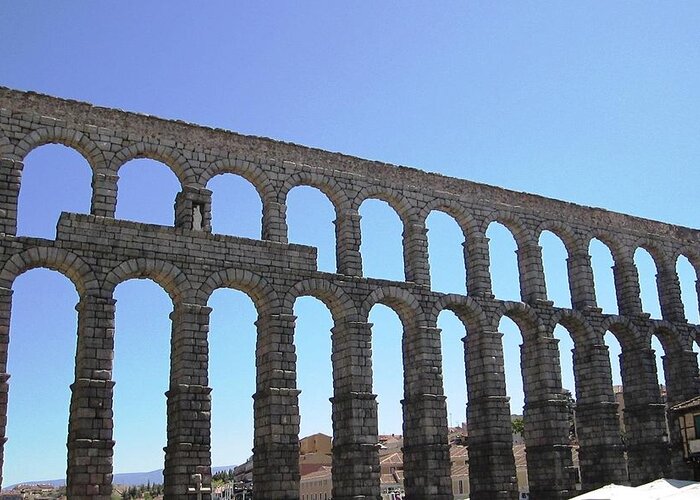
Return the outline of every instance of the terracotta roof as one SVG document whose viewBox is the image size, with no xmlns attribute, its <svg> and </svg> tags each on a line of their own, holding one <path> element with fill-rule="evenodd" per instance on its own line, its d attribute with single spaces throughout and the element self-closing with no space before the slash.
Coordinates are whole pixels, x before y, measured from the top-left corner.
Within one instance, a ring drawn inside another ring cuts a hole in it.
<svg viewBox="0 0 700 500">
<path fill-rule="evenodd" d="M 321 466 L 320 469 L 304 474 L 301 473 L 302 479 L 314 479 L 331 478 L 331 467 L 325 466 Z"/>
<path fill-rule="evenodd" d="M 527 467 L 525 448 L 524 444 L 513 445 L 513 453 L 516 467 Z"/>
<path fill-rule="evenodd" d="M 468 459 L 468 451 L 466 446 L 456 445 L 450 445 L 450 458 L 453 462 L 456 459 L 461 459 L 465 460 Z"/>
<path fill-rule="evenodd" d="M 401 453 L 397 452 L 393 452 L 380 457 L 380 464 L 388 465 L 390 464 L 403 465 L 403 457 Z"/>
<path fill-rule="evenodd" d="M 401 444 L 403 441 L 403 437 L 400 435 L 379 435 L 378 438 L 379 443 L 386 445 L 389 444 L 395 445 L 397 444 Z"/>
<path fill-rule="evenodd" d="M 315 463 L 319 464 L 330 465 L 332 460 L 332 455 L 318 452 L 314 452 L 310 453 L 299 455 L 299 463 Z"/>
<path fill-rule="evenodd" d="M 688 409 L 700 408 L 700 396 L 698 396 L 693 398 L 675 405 L 670 408 L 671 411 L 680 411 Z"/>
<path fill-rule="evenodd" d="M 326 438 L 331 439 L 331 436 L 329 436 L 323 433 L 316 433 L 300 438 L 300 441 L 307 440 L 316 437 L 322 437 Z"/>
<path fill-rule="evenodd" d="M 395 452 L 387 454 L 383 456 L 379 455 L 379 465 L 394 465 L 403 466 L 403 454 L 395 451 Z"/>
<path fill-rule="evenodd" d="M 381 474 L 380 477 L 380 482 L 382 485 L 397 484 L 396 480 L 393 474 Z"/>
<path fill-rule="evenodd" d="M 461 477 L 468 477 L 469 475 L 469 467 L 466 465 L 460 465 L 458 466 L 453 466 L 451 469 L 451 477 L 453 480 L 458 478 Z"/>
<path fill-rule="evenodd" d="M 331 469 L 326 465 L 318 463 L 301 463 L 300 466 L 300 475 L 303 476 L 311 474 L 323 469 L 326 468 Z"/>
</svg>

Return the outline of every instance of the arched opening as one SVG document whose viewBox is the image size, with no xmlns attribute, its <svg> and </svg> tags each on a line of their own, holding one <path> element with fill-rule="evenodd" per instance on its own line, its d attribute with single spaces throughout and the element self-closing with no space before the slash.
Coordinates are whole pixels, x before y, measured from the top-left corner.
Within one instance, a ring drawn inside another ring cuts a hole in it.
<svg viewBox="0 0 700 500">
<path fill-rule="evenodd" d="M 659 388 L 662 395 L 665 395 L 666 378 L 664 369 L 663 358 L 666 354 L 665 348 L 664 348 L 662 343 L 657 334 L 651 336 L 651 347 L 654 352 L 655 357 L 656 371 Z"/>
<path fill-rule="evenodd" d="M 434 210 L 429 215 L 426 220 L 426 226 L 428 230 L 428 247 L 432 290 L 449 293 L 457 293 L 466 295 L 466 266 L 464 258 L 464 248 L 465 238 L 461 228 L 455 219 L 446 213 Z"/>
<path fill-rule="evenodd" d="M 173 171 L 166 165 L 158 161 L 145 158 L 130 160 L 120 167 L 119 172 L 116 218 L 151 224 L 174 226 L 174 206 L 176 194 L 181 190 L 180 183 Z"/>
<path fill-rule="evenodd" d="M 245 293 L 230 288 L 219 288 L 209 298 L 208 305 L 211 309 L 209 327 L 209 385 L 212 389 L 211 432 L 211 454 L 213 467 L 223 466 L 230 467 L 243 463 L 250 457 L 253 444 L 253 395 L 256 389 L 256 375 L 255 360 L 257 331 L 254 323 L 257 319 L 257 312 L 251 300 Z"/>
<path fill-rule="evenodd" d="M 242 176 L 230 173 L 222 173 L 211 178 L 207 184 L 207 189 L 212 190 L 211 215 L 212 233 L 237 236 L 255 239 L 261 239 L 262 213 L 262 202 L 255 186 Z"/>
<path fill-rule="evenodd" d="M 403 418 L 401 400 L 404 394 L 403 375 L 403 355 L 402 351 L 403 337 L 403 326 L 397 313 L 387 306 L 380 304 L 375 304 L 370 311 L 369 320 L 372 325 L 372 349 L 373 391 L 377 394 L 378 414 L 378 427 L 380 435 L 402 435 Z"/>
<path fill-rule="evenodd" d="M 568 252 L 562 240 L 555 234 L 549 231 L 543 231 L 540 236 L 539 243 L 542 249 L 542 259 L 548 300 L 552 301 L 556 307 L 571 308 L 571 299 L 567 264 Z"/>
<path fill-rule="evenodd" d="M 45 269 L 34 269 L 16 278 L 14 282 L 7 373 L 11 374 L 9 384 L 7 426 L 3 473 L 3 487 L 22 482 L 65 478 L 67 461 L 66 446 L 71 392 L 69 386 L 74 382 L 74 362 L 76 351 L 77 315 L 75 307 L 79 299 L 74 285 L 63 274 Z"/>
<path fill-rule="evenodd" d="M 301 390 L 299 398 L 300 428 L 300 438 L 319 433 L 332 436 L 331 404 L 329 400 L 333 395 L 331 331 L 333 320 L 327 307 L 320 300 L 307 296 L 296 299 L 294 309 L 296 318 L 294 339 L 297 356 L 297 388 Z"/>
<path fill-rule="evenodd" d="M 287 219 L 289 242 L 313 246 L 318 249 L 317 263 L 319 271 L 335 272 L 336 268 L 335 229 L 334 230 L 335 208 L 331 202 L 324 193 L 315 187 L 307 186 L 295 186 L 289 193 L 287 197 Z"/>
<path fill-rule="evenodd" d="M 611 367 L 612 384 L 621 386 L 622 384 L 620 360 L 620 356 L 622 353 L 622 348 L 618 339 L 615 334 L 608 330 L 604 336 L 604 343 L 608 346 L 608 350 L 610 359 Z"/>
<path fill-rule="evenodd" d="M 637 248 L 634 255 L 634 261 L 638 271 L 640 290 L 640 295 L 642 306 L 642 310 L 650 314 L 652 318 L 661 319 L 661 313 L 658 289 L 656 281 L 657 267 L 652 257 L 646 249 L 642 248 Z"/>
<path fill-rule="evenodd" d="M 576 390 L 573 359 L 573 351 L 575 347 L 572 335 L 568 329 L 560 324 L 556 324 L 553 335 L 558 341 L 558 345 L 561 370 L 561 379 L 562 389 L 569 392 L 575 400 L 576 395 Z"/>
<path fill-rule="evenodd" d="M 361 225 L 361 242 L 360 251 L 362 256 L 363 276 L 401 281 L 405 279 L 402 238 L 403 228 L 403 223 L 394 209 L 386 202 L 375 199 L 367 199 L 360 205 Z"/>
<path fill-rule="evenodd" d="M 571 332 L 561 324 L 556 324 L 553 335 L 558 341 L 558 345 L 561 374 L 561 382 L 562 388 L 568 398 L 569 433 L 569 437 L 572 442 L 576 442 L 575 408 L 577 396 L 577 391 L 574 367 L 574 356 L 573 356 L 575 345 Z"/>
<path fill-rule="evenodd" d="M 700 324 L 700 302 L 698 296 L 696 283 L 698 278 L 694 267 L 686 256 L 680 255 L 676 262 L 676 269 L 679 279 L 681 290 L 681 296 L 684 308 L 685 316 L 691 324 Z"/>
<path fill-rule="evenodd" d="M 505 384 L 505 393 L 509 400 L 512 437 L 512 450 L 516 468 L 516 477 L 518 484 L 518 489 L 522 491 L 525 485 L 527 472 L 525 460 L 526 452 L 526 446 L 524 432 L 525 428 L 528 424 L 525 420 L 525 386 L 523 375 L 520 344 L 524 340 L 519 326 L 509 316 L 504 316 L 500 319 L 498 330 L 502 335 L 502 343 Z"/>
<path fill-rule="evenodd" d="M 444 393 L 446 398 L 448 421 L 448 426 L 454 428 L 466 424 L 466 411 L 467 397 L 465 355 L 465 346 L 462 340 L 466 334 L 465 326 L 452 311 L 442 310 L 438 317 L 438 326 L 441 330 L 441 342 L 442 364 Z"/>
<path fill-rule="evenodd" d="M 173 309 L 172 301 L 166 292 L 157 284 L 149 279 L 130 279 L 116 286 L 114 294 L 116 301 L 115 322 L 114 387 L 114 473 L 157 470 L 163 468 L 164 460 L 163 448 L 166 444 L 166 399 L 164 395 L 169 386 L 171 323 L 169 316 Z"/>
<path fill-rule="evenodd" d="M 623 436 L 625 432 L 624 413 L 625 404 L 624 397 L 624 390 L 622 382 L 622 368 L 620 364 L 620 359 L 622 352 L 621 344 L 615 334 L 608 330 L 603 337 L 604 344 L 608 346 L 608 352 L 611 370 L 611 381 L 612 389 L 618 409 L 620 429 Z"/>
<path fill-rule="evenodd" d="M 513 235 L 507 227 L 498 222 L 492 222 L 488 227 L 486 235 L 489 240 L 490 272 L 493 293 L 497 299 L 517 301 L 521 301 L 520 286 L 520 279 L 516 253 L 517 245 Z"/>
<path fill-rule="evenodd" d="M 18 203 L 17 235 L 54 239 L 56 235 L 56 226 L 61 212 L 90 213 L 92 171 L 86 159 L 74 149 L 57 144 L 50 144 L 39 147 L 28 154 L 24 161 Z"/>
<path fill-rule="evenodd" d="M 503 354 L 506 389 L 506 393 L 510 400 L 511 415 L 522 418 L 523 414 L 524 400 L 524 390 L 521 366 L 521 355 L 520 345 L 522 342 L 522 335 L 520 330 L 516 323 L 507 316 L 503 316 L 499 323 L 499 332 L 502 334 Z"/>
<path fill-rule="evenodd" d="M 618 314 L 617 298 L 613 270 L 614 262 L 612 254 L 608 246 L 599 240 L 594 238 L 589 245 L 589 253 L 591 257 L 591 265 L 593 273 L 596 298 L 597 306 L 602 309 L 603 313 L 610 314 Z"/>
</svg>

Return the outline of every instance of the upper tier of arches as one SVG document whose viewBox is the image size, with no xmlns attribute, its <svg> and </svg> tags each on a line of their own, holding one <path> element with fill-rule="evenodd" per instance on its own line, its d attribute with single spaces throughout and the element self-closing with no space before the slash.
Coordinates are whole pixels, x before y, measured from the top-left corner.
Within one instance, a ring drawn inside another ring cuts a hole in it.
<svg viewBox="0 0 700 500">
<path fill-rule="evenodd" d="M 231 173 L 241 176 L 253 185 L 260 198 L 262 208 L 261 239 L 287 243 L 286 203 L 288 194 L 296 186 L 312 186 L 328 198 L 335 215 L 336 259 L 337 273 L 362 277 L 361 234 L 359 208 L 365 200 L 374 199 L 386 202 L 397 214 L 403 229 L 403 256 L 406 281 L 430 286 L 426 221 L 432 211 L 443 212 L 454 219 L 462 232 L 468 295 L 489 297 L 492 293 L 487 230 L 492 223 L 499 223 L 508 229 L 516 242 L 521 302 L 532 303 L 548 299 L 539 240 L 543 232 L 550 232 L 560 239 L 566 251 L 566 261 L 572 309 L 598 307 L 591 269 L 589 246 L 594 239 L 603 243 L 612 254 L 616 298 L 619 314 L 630 315 L 643 314 L 638 270 L 635 264 L 635 253 L 641 248 L 650 255 L 656 269 L 655 277 L 662 319 L 674 322 L 686 321 L 677 268 L 679 259 L 687 259 L 697 277 L 700 270 L 700 256 L 693 232 L 671 227 L 663 236 L 606 227 L 593 217 L 588 221 L 546 211 L 536 213 L 500 203 L 475 200 L 470 197 L 394 182 L 378 170 L 376 177 L 362 177 L 328 167 L 318 167 L 283 161 L 261 161 L 250 156 L 228 157 L 219 151 L 217 156 L 177 142 L 153 137 L 131 137 L 117 140 L 106 131 L 95 127 L 71 128 L 58 121 L 53 125 L 45 118 L 25 130 L 8 129 L 0 122 L 0 154 L 16 183 L 8 183 L 3 193 L 5 216 L 2 225 L 4 234 L 15 234 L 17 207 L 24 158 L 35 149 L 47 144 L 61 144 L 75 150 L 85 158 L 92 172 L 91 214 L 113 218 L 116 212 L 117 184 L 121 167 L 133 159 L 146 158 L 161 162 L 173 172 L 181 189 L 175 201 L 175 227 L 211 232 L 211 192 L 206 185 L 218 174 Z M 203 222 L 195 223 L 194 209 L 202 212 Z"/>
</svg>

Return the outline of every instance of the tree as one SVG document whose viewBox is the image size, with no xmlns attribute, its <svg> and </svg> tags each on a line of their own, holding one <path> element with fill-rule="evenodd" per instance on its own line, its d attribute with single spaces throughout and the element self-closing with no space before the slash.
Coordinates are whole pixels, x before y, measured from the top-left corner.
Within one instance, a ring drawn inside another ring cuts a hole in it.
<svg viewBox="0 0 700 500">
<path fill-rule="evenodd" d="M 524 422 L 522 418 L 519 417 L 517 418 L 512 419 L 512 432 L 515 434 L 523 434 L 524 430 Z"/>
</svg>

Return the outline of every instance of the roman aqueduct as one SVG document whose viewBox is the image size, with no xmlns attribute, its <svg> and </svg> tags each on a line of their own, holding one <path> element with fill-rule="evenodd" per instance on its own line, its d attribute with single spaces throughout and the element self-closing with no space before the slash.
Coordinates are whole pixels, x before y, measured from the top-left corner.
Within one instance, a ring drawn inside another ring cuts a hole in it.
<svg viewBox="0 0 700 500">
<path fill-rule="evenodd" d="M 689 229 L 301 146 L 35 94 L 0 88 L 0 432 L 5 443 L 8 386 L 7 361 L 13 281 L 27 270 L 43 266 L 66 275 L 78 289 L 78 339 L 69 418 L 67 476 L 69 498 L 109 498 L 112 489 L 114 288 L 126 279 L 148 277 L 164 287 L 173 301 L 170 381 L 167 395 L 166 498 L 185 498 L 195 472 L 210 481 L 210 390 L 208 382 L 208 297 L 219 287 L 235 288 L 251 296 L 257 311 L 257 374 L 254 401 L 254 477 L 255 499 L 299 498 L 298 442 L 299 422 L 293 307 L 296 297 L 312 295 L 325 303 L 333 316 L 333 499 L 379 498 L 377 405 L 372 385 L 371 328 L 367 317 L 374 303 L 386 304 L 397 312 L 404 327 L 404 464 L 408 499 L 451 499 L 450 463 L 437 314 L 451 309 L 466 326 L 464 345 L 468 391 L 470 491 L 473 499 L 517 499 L 509 406 L 506 397 L 499 321 L 504 315 L 516 322 L 524 337 L 521 350 L 525 397 L 525 438 L 532 499 L 567 498 L 574 486 L 567 402 L 562 388 L 555 325 L 564 325 L 573 337 L 581 482 L 587 490 L 610 482 L 639 484 L 661 476 L 686 477 L 676 440 L 667 433 L 666 410 L 659 394 L 651 339 L 654 334 L 663 342 L 668 401 L 677 402 L 699 395 L 698 363 L 692 347 L 700 332 L 686 321 L 675 260 L 682 254 L 700 271 L 700 232 Z M 53 142 L 79 151 L 92 167 L 91 214 L 63 213 L 54 240 L 16 236 L 18 196 L 24 159 L 34 148 Z M 152 158 L 170 166 L 183 187 L 176 199 L 174 228 L 115 219 L 119 167 L 133 158 Z M 359 204 L 369 198 L 387 201 L 402 219 L 405 282 L 362 277 Z M 286 195 L 299 184 L 316 187 L 330 199 L 335 209 L 336 273 L 318 272 L 315 247 L 287 244 Z M 261 240 L 212 235 L 210 178 L 222 172 L 236 173 L 255 185 L 263 204 Z M 463 231 L 468 295 L 431 292 L 425 220 L 433 209 L 453 216 Z M 508 227 L 516 239 L 521 302 L 497 301 L 492 295 L 486 227 L 494 220 Z M 555 233 L 565 243 L 572 308 L 557 308 L 547 300 L 539 236 L 545 230 Z M 594 237 L 605 243 L 612 253 L 619 315 L 604 314 L 597 306 L 588 245 Z M 632 255 L 641 246 L 654 257 L 662 319 L 652 319 L 642 311 L 638 273 Z M 608 354 L 602 335 L 613 331 L 622 346 L 626 441 L 621 441 Z"/>
</svg>

